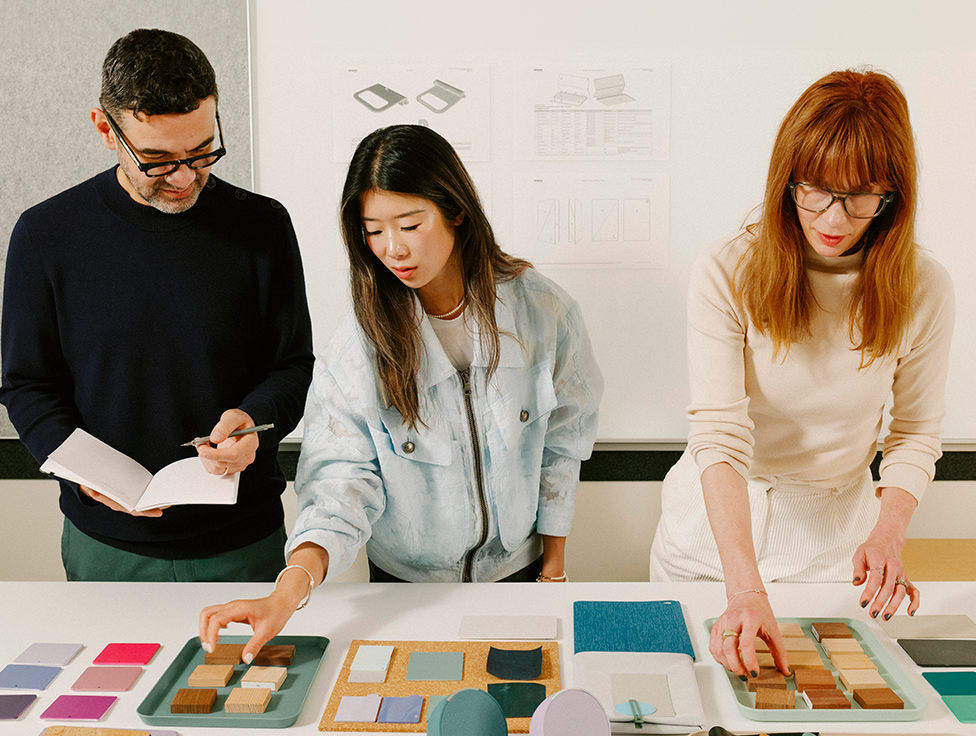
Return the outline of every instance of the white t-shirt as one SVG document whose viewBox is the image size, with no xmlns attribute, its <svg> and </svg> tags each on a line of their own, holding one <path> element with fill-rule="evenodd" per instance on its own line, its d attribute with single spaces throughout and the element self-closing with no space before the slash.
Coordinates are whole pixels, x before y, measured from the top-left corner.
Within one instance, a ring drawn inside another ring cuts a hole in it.
<svg viewBox="0 0 976 736">
<path fill-rule="evenodd" d="M 474 349 L 474 336 L 465 309 L 456 317 L 452 319 L 438 319 L 428 315 L 433 331 L 438 338 L 446 354 L 456 369 L 461 370 L 469 368 L 473 359 Z"/>
</svg>

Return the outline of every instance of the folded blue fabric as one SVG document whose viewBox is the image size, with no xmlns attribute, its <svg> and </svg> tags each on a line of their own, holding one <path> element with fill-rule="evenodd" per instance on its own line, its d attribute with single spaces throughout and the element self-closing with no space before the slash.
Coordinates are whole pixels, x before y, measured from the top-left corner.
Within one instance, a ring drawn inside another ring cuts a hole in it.
<svg viewBox="0 0 976 736">
<path fill-rule="evenodd" d="M 688 654 L 694 661 L 695 655 L 679 601 L 662 601 L 621 602 L 617 601 L 575 601 L 574 606 L 574 640 L 575 652 L 668 652 Z"/>
</svg>

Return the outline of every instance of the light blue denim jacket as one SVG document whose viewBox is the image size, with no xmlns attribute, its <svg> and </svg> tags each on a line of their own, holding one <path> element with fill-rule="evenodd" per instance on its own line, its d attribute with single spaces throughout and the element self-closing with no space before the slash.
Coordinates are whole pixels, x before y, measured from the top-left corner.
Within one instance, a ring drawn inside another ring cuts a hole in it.
<svg viewBox="0 0 976 736">
<path fill-rule="evenodd" d="M 325 351 L 317 357 L 305 414 L 304 437 L 297 473 L 298 517 L 285 554 L 304 542 L 313 542 L 329 551 L 329 578 L 348 569 L 364 543 L 371 561 L 390 574 L 409 581 L 491 581 L 512 573 L 542 554 L 540 535 L 566 536 L 570 531 L 581 460 L 589 457 L 596 436 L 598 407 L 604 387 L 577 304 L 557 285 L 532 269 L 497 287 L 496 322 L 502 334 L 499 365 L 489 385 L 485 384 L 487 362 L 475 329 L 475 348 L 470 374 L 470 403 L 476 431 L 471 432 L 461 374 L 451 365 L 426 317 L 421 324 L 424 358 L 418 379 L 422 425 L 410 430 L 383 399 L 373 350 L 351 312 L 346 314 Z M 488 539 L 480 543 L 485 523 Z"/>
</svg>

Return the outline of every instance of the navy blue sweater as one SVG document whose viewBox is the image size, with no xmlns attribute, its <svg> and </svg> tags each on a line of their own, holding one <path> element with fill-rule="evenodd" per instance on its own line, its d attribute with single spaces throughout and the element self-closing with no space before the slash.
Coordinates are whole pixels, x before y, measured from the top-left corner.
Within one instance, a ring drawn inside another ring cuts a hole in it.
<svg viewBox="0 0 976 736">
<path fill-rule="evenodd" d="M 211 429 L 225 410 L 239 406 L 258 423 L 275 423 L 275 429 L 261 434 L 257 460 L 242 473 L 236 506 L 182 506 L 166 509 L 160 518 L 140 518 L 113 511 L 79 493 L 75 485 L 61 482 L 61 509 L 84 533 L 118 548 L 167 559 L 203 557 L 236 549 L 268 536 L 283 523 L 280 495 L 286 484 L 277 460 L 277 442 L 295 427 L 302 414 L 312 368 L 311 330 L 298 243 L 288 214 L 277 202 L 224 183 L 211 175 L 195 206 L 183 214 L 166 214 L 133 201 L 117 182 L 113 168 L 26 211 L 13 229 L 7 259 L 0 337 L 3 373 L 0 398 L 22 440 L 39 463 L 79 426 L 153 471 L 196 452 L 178 445 Z"/>
</svg>

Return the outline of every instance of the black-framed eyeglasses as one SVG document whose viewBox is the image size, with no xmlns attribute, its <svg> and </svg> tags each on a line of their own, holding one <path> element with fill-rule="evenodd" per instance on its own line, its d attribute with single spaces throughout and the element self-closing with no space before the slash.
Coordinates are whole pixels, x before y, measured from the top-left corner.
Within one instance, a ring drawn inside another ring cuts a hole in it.
<svg viewBox="0 0 976 736">
<path fill-rule="evenodd" d="M 223 139 L 219 112 L 215 114 L 220 146 L 214 151 L 185 159 L 155 163 L 144 163 L 139 160 L 117 124 L 107 112 L 103 110 L 109 125 L 127 153 L 142 173 L 149 177 L 158 177 L 165 176 L 176 171 L 180 166 L 185 164 L 189 169 L 201 169 L 210 167 L 226 154 Z"/>
<path fill-rule="evenodd" d="M 845 212 L 851 217 L 857 219 L 871 219 L 879 215 L 894 198 L 895 194 L 891 192 L 882 194 L 867 192 L 855 192 L 843 194 L 839 194 L 829 189 L 802 182 L 791 182 L 787 185 L 797 206 L 805 210 L 817 213 L 823 212 L 830 208 L 835 201 L 841 201 Z"/>
</svg>

